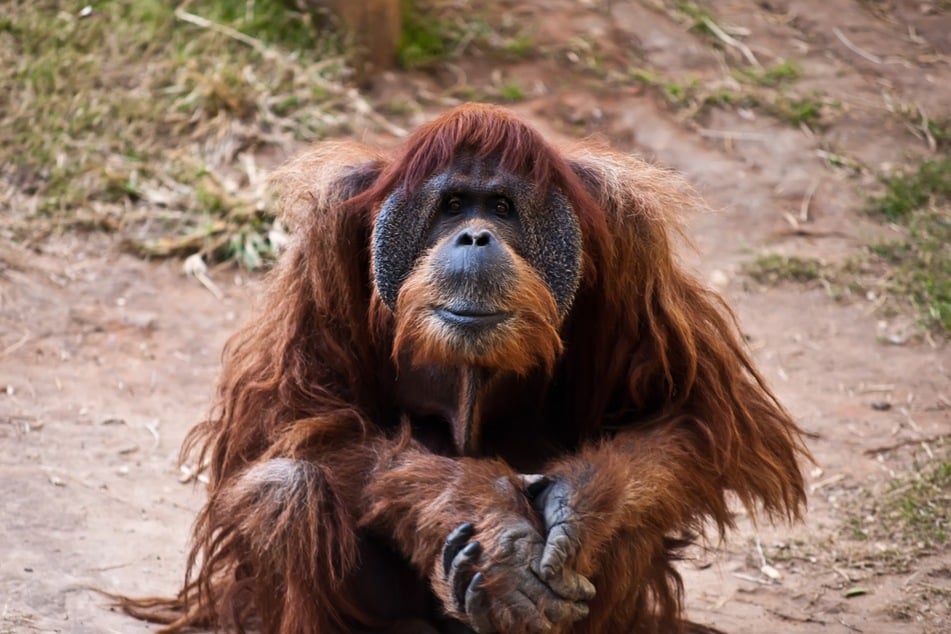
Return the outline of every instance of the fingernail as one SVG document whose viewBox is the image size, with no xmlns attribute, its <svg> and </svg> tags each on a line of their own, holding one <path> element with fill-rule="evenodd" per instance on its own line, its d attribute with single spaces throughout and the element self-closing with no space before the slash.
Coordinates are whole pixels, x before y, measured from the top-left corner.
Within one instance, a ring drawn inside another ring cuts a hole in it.
<svg viewBox="0 0 951 634">
<path fill-rule="evenodd" d="M 585 594 L 589 595 L 589 599 L 594 597 L 597 593 L 596 587 L 590 580 L 584 579 L 582 583 L 582 589 Z"/>
</svg>

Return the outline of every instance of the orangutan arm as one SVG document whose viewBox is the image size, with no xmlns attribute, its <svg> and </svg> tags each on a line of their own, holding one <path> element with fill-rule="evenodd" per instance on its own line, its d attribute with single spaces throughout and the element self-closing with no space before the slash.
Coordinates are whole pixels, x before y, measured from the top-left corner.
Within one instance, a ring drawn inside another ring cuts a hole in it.
<svg viewBox="0 0 951 634">
<path fill-rule="evenodd" d="M 725 492 L 733 491 L 752 513 L 760 503 L 769 515 L 797 515 L 804 501 L 801 476 L 797 464 L 797 446 L 783 418 L 773 410 L 763 408 L 756 429 L 747 429 L 747 438 L 740 435 L 731 443 L 709 437 L 709 430 L 694 416 L 682 415 L 644 429 L 628 428 L 551 464 L 545 472 L 550 484 L 533 501 L 545 524 L 546 544 L 541 561 L 541 574 L 544 579 L 556 578 L 569 571 L 596 578 L 608 561 L 618 558 L 617 548 L 634 550 L 630 559 L 648 569 L 648 560 L 663 548 L 665 538 L 673 534 L 700 530 L 705 522 L 712 521 L 721 531 L 733 523 Z"/>
<path fill-rule="evenodd" d="M 670 532 L 691 527 L 702 513 L 727 517 L 721 481 L 708 462 L 701 457 L 688 433 L 678 430 L 656 430 L 644 433 L 630 431 L 621 433 L 612 439 L 587 446 L 576 454 L 556 462 L 545 472 L 551 482 L 533 501 L 543 521 L 547 535 L 540 573 L 546 578 L 556 577 L 569 568 L 590 576 L 599 573 L 602 558 L 615 555 L 606 549 L 620 532 L 640 535 L 637 545 L 645 541 L 658 543 Z"/>
<path fill-rule="evenodd" d="M 388 536 L 423 576 L 429 578 L 447 613 L 472 625 L 478 632 L 523 632 L 550 631 L 555 625 L 570 623 L 588 614 L 586 602 L 593 596 L 593 585 L 578 575 L 566 574 L 564 584 L 545 584 L 536 576 L 544 545 L 541 526 L 525 492 L 525 481 L 501 460 L 442 457 L 430 453 L 414 443 L 401 442 L 382 451 L 366 489 L 368 509 L 361 522 Z"/>
</svg>

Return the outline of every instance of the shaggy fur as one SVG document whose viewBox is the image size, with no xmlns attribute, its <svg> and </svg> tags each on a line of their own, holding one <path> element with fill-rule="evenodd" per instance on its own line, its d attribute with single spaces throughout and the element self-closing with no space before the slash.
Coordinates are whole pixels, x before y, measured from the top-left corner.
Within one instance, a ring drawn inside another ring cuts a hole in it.
<svg viewBox="0 0 951 634">
<path fill-rule="evenodd" d="M 129 612 L 164 623 L 167 633 L 195 626 L 280 633 L 362 631 L 461 631 L 439 557 L 447 535 L 463 521 L 473 522 L 488 562 L 500 556 L 498 532 L 516 524 L 538 532 L 543 528 L 522 489 L 520 474 L 543 473 L 570 486 L 581 546 L 573 566 L 598 588 L 588 617 L 560 630 L 574 633 L 707 631 L 683 620 L 681 580 L 672 565 L 685 536 L 711 523 L 721 532 L 733 525 L 727 494 L 734 493 L 750 512 L 774 518 L 797 518 L 806 500 L 797 458 L 805 453 L 799 431 L 752 364 L 729 310 L 719 297 L 679 266 L 672 251 L 680 212 L 700 204 L 676 176 L 641 161 L 591 144 L 557 151 L 508 110 L 471 104 L 451 111 L 421 128 L 392 153 L 381 153 L 353 143 L 322 144 L 274 174 L 283 212 L 295 229 L 295 241 L 270 276 L 269 291 L 251 320 L 227 345 L 215 412 L 191 432 L 184 450 L 208 465 L 210 499 L 198 517 L 184 587 L 172 600 L 125 600 Z M 569 312 L 563 316 L 539 274 L 513 253 L 520 291 L 499 301 L 530 314 L 519 331 L 484 344 L 496 352 L 471 358 L 498 371 L 482 389 L 481 409 L 487 423 L 477 451 L 466 456 L 420 431 L 434 421 L 407 410 L 400 392 L 421 363 L 451 372 L 459 360 L 444 350 L 438 330 L 413 318 L 413 306 L 440 292 L 425 252 L 420 255 L 393 311 L 376 290 L 370 253 L 376 216 L 393 191 L 414 192 L 429 178 L 450 168 L 463 152 L 490 159 L 541 191 L 558 191 L 572 207 L 583 237 L 582 275 Z M 507 592 L 506 579 L 485 570 L 491 592 Z M 523 631 L 514 617 L 499 617 L 504 631 Z"/>
</svg>

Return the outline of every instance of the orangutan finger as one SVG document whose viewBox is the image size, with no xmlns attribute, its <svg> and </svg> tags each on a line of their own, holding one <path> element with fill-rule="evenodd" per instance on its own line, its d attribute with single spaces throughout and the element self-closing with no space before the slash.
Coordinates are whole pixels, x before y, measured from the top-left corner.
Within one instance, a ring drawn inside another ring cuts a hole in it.
<svg viewBox="0 0 951 634">
<path fill-rule="evenodd" d="M 484 587 L 484 575 L 478 571 L 474 576 L 466 589 L 464 601 L 465 613 L 469 618 L 471 627 L 479 634 L 492 634 L 497 631 L 491 620 L 491 607 L 489 598 Z"/>
<path fill-rule="evenodd" d="M 457 607 L 460 611 L 464 609 L 465 605 L 465 597 L 467 589 L 474 571 L 474 566 L 482 551 L 481 543 L 477 542 L 472 542 L 460 551 L 451 564 L 450 583 L 453 590 L 453 594 Z"/>
<path fill-rule="evenodd" d="M 444 577 L 448 579 L 452 563 L 456 556 L 467 543 L 474 533 L 475 529 L 472 523 L 467 522 L 460 525 L 452 531 L 446 539 L 442 555 L 442 560 Z"/>
</svg>

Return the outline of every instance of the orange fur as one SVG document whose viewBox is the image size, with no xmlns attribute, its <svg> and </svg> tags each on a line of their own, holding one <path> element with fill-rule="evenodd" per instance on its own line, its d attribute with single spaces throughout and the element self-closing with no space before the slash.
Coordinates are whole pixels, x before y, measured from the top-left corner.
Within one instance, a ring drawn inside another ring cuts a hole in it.
<svg viewBox="0 0 951 634">
<path fill-rule="evenodd" d="M 410 352 L 415 365 L 445 364 L 448 359 L 468 365 L 525 374 L 540 364 L 550 372 L 558 355 L 563 351 L 558 329 L 561 321 L 552 295 L 537 273 L 517 255 L 506 247 L 516 263 L 517 280 L 508 293 L 498 299 L 497 309 L 511 315 L 503 326 L 478 339 L 463 340 L 445 330 L 431 314 L 430 307 L 444 303 L 437 285 L 430 280 L 432 269 L 428 254 L 422 257 L 419 264 L 403 285 L 397 305 L 397 326 L 394 339 L 394 355 L 404 350 Z"/>
<path fill-rule="evenodd" d="M 489 553 L 499 528 L 518 516 L 539 526 L 518 487 L 517 473 L 539 470 L 572 484 L 583 542 L 575 566 L 599 588 L 588 618 L 568 629 L 573 632 L 680 632 L 693 627 L 683 621 L 680 580 L 672 566 L 681 536 L 711 522 L 721 531 L 733 525 L 726 495 L 734 492 L 753 514 L 762 506 L 768 516 L 796 518 L 806 498 L 797 459 L 805 453 L 799 431 L 752 365 L 728 307 L 679 265 L 672 251 L 680 211 L 701 205 L 677 177 L 636 159 L 590 145 L 558 151 L 514 115 L 497 107 L 471 105 L 456 109 L 422 127 L 389 155 L 348 143 L 322 145 L 275 173 L 280 205 L 295 227 L 295 241 L 270 276 L 269 291 L 252 319 L 227 345 L 216 410 L 189 435 L 186 447 L 209 465 L 209 501 L 198 517 L 183 590 L 171 600 L 122 600 L 130 613 L 167 623 L 167 632 L 202 625 L 280 633 L 388 630 L 423 621 L 437 628 L 446 614 L 457 617 L 437 559 L 446 535 L 461 522 L 474 521 Z M 518 291 L 502 301 L 524 310 L 512 332 L 473 352 L 471 362 L 514 372 L 508 399 L 487 394 L 487 455 L 463 457 L 421 443 L 399 399 L 398 352 L 407 349 L 419 364 L 451 363 L 438 332 L 415 309 L 432 301 L 434 292 L 425 255 L 406 283 L 394 315 L 373 291 L 369 247 L 375 217 L 383 200 L 398 186 L 412 190 L 463 152 L 497 158 L 501 169 L 522 175 L 543 191 L 557 187 L 572 205 L 584 236 L 584 274 L 572 309 L 562 322 L 543 281 L 518 259 Z M 430 596 L 419 613 L 397 614 L 391 606 L 370 609 L 365 589 L 392 569 L 375 563 L 366 544 L 379 539 L 408 570 L 404 584 Z"/>
</svg>

